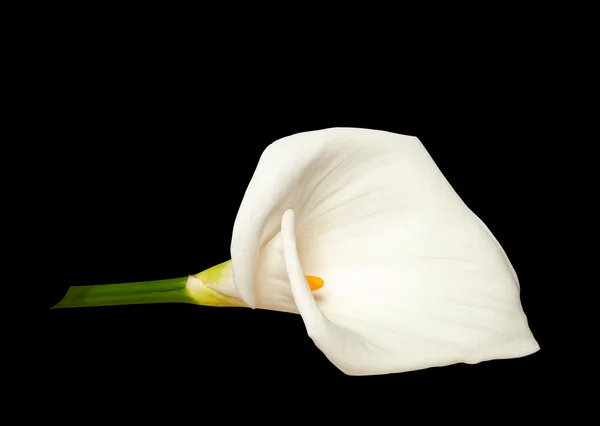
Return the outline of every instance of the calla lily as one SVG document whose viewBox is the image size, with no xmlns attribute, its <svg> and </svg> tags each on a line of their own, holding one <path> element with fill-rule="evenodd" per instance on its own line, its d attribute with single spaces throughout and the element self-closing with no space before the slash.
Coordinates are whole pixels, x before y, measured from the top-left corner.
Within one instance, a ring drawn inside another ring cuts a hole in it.
<svg viewBox="0 0 600 426">
<path fill-rule="evenodd" d="M 215 306 L 243 306 L 301 314 L 308 335 L 331 362 L 347 375 L 369 375 L 394 373 L 459 363 L 478 363 L 486 360 L 522 357 L 540 350 L 521 306 L 519 280 L 505 252 L 485 224 L 460 199 L 417 138 L 380 131 L 348 128 L 335 128 L 297 134 L 276 141 L 265 150 L 245 194 L 234 224 L 231 246 L 231 260 L 199 274 L 185 278 L 157 282 L 72 288 L 57 307 L 163 302 L 184 302 Z"/>
</svg>

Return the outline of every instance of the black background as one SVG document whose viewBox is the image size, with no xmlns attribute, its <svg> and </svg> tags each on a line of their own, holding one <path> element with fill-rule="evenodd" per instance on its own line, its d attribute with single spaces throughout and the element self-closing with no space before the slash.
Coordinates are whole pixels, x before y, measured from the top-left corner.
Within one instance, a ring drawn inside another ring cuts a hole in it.
<svg viewBox="0 0 600 426">
<path fill-rule="evenodd" d="M 286 390 L 308 380 L 318 390 L 344 387 L 366 393 L 388 386 L 405 389 L 454 383 L 474 383 L 484 392 L 504 382 L 528 391 L 541 391 L 548 364 L 548 288 L 540 281 L 537 255 L 542 227 L 538 219 L 540 197 L 538 164 L 543 157 L 545 141 L 539 132 L 540 112 L 534 106 L 544 102 L 543 93 L 535 83 L 535 71 L 510 66 L 522 58 L 499 62 L 493 55 L 439 57 L 432 66 L 408 67 L 391 54 L 368 57 L 368 74 L 354 68 L 357 61 L 344 54 L 333 55 L 333 68 L 307 53 L 284 60 L 274 53 L 267 62 L 243 49 L 241 54 L 160 45 L 147 42 L 108 42 L 100 37 L 65 49 L 40 48 L 38 64 L 44 72 L 30 70 L 29 106 L 38 118 L 25 131 L 38 141 L 30 156 L 38 171 L 30 189 L 36 194 L 35 243 L 28 247 L 31 282 L 20 308 L 36 312 L 21 322 L 28 332 L 19 335 L 26 382 L 60 399 L 90 395 L 124 394 L 179 395 L 185 387 L 237 393 L 241 383 Z M 299 132 L 337 126 L 380 129 L 419 137 L 456 191 L 493 232 L 507 252 L 520 278 L 522 304 L 542 350 L 526 358 L 446 367 L 384 376 L 348 377 L 339 372 L 309 340 L 299 316 L 258 310 L 169 305 L 129 306 L 50 311 L 70 286 L 115 283 L 187 276 L 228 259 L 230 236 L 238 206 L 264 147 L 279 138 Z"/>
</svg>

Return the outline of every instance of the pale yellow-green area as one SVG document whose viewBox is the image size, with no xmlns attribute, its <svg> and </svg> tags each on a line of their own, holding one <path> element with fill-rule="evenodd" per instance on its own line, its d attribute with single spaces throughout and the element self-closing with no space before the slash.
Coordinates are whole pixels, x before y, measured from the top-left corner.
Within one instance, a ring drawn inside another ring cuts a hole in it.
<svg viewBox="0 0 600 426">
<path fill-rule="evenodd" d="M 231 274 L 232 263 L 230 259 L 228 261 L 218 264 L 199 273 L 194 275 L 196 277 L 201 280 L 206 284 L 217 285 L 224 279 L 232 279 L 232 272 Z"/>
<path fill-rule="evenodd" d="M 234 307 L 247 306 L 241 299 L 223 294 L 218 291 L 219 287 L 227 287 L 234 288 L 231 267 L 231 260 L 230 260 L 214 266 L 193 276 L 188 280 L 187 289 L 191 297 L 200 305 L 209 306 Z"/>
</svg>

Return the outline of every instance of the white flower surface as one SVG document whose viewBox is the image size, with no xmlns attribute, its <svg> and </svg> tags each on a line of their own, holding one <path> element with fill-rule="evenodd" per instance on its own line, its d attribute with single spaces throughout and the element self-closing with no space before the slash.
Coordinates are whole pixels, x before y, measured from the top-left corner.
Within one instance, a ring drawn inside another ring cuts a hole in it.
<svg viewBox="0 0 600 426">
<path fill-rule="evenodd" d="M 495 359 L 523 357 L 540 349 L 531 332 L 521 304 L 518 278 L 505 252 L 486 226 L 465 204 L 451 186 L 418 138 L 381 131 L 350 128 L 332 128 L 293 135 L 274 142 L 263 153 L 243 199 L 234 226 L 231 246 L 233 285 L 216 287 L 221 292 L 241 299 L 250 307 L 299 313 L 312 340 L 334 365 L 348 375 L 373 375 L 408 371 L 463 362 L 472 363 Z M 305 276 L 319 276 L 325 283 L 320 289 L 311 292 Z"/>
</svg>

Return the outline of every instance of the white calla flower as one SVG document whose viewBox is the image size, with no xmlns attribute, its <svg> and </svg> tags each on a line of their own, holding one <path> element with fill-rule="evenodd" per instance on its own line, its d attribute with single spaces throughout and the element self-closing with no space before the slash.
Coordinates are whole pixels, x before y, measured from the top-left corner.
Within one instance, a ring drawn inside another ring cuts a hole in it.
<svg viewBox="0 0 600 426">
<path fill-rule="evenodd" d="M 518 278 L 501 246 L 485 225 L 460 199 L 417 138 L 380 131 L 348 128 L 335 128 L 298 134 L 278 140 L 264 151 L 244 197 L 235 222 L 231 247 L 232 260 L 219 268 L 221 279 L 207 279 L 198 274 L 199 282 L 228 296 L 242 299 L 251 307 L 297 313 L 301 315 L 309 336 L 330 361 L 348 375 L 370 375 L 400 372 L 459 363 L 476 363 L 487 360 L 527 356 L 539 350 L 521 306 Z M 312 292 L 305 276 L 320 277 L 324 283 L 320 289 Z"/>
<path fill-rule="evenodd" d="M 300 314 L 310 337 L 331 362 L 348 375 L 371 375 L 401 372 L 457 363 L 476 363 L 487 360 L 522 357 L 540 350 L 521 307 L 519 281 L 504 251 L 484 223 L 463 203 L 417 138 L 380 131 L 348 128 L 336 128 L 297 134 L 276 141 L 265 150 L 245 194 L 235 221 L 231 246 L 231 260 L 193 276 L 150 282 L 71 287 L 57 308 L 113 305 L 118 304 L 179 302 L 215 306 L 245 306 Z"/>
</svg>

